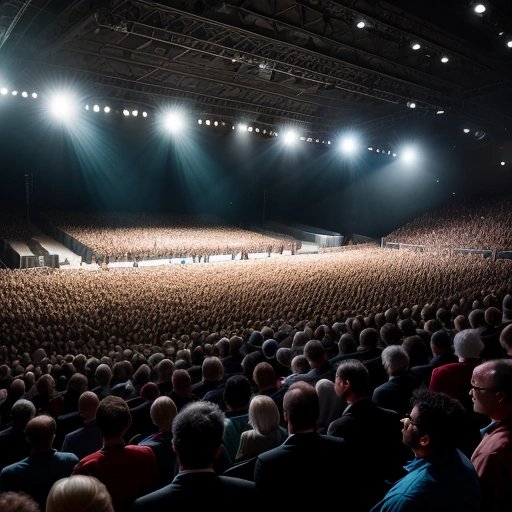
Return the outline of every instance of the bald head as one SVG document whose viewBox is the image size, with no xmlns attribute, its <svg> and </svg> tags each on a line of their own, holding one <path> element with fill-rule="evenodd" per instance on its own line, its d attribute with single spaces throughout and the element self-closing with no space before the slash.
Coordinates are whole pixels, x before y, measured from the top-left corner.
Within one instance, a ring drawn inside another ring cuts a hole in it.
<svg viewBox="0 0 512 512">
<path fill-rule="evenodd" d="M 37 452 L 49 450 L 51 449 L 56 430 L 56 421 L 51 417 L 46 415 L 42 415 L 33 418 L 29 421 L 25 429 L 25 434 L 32 448 L 32 452 Z"/>
<path fill-rule="evenodd" d="M 86 391 L 80 395 L 78 405 L 79 413 L 85 423 L 91 422 L 96 418 L 96 414 L 99 404 L 99 400 L 96 394 L 90 391 Z"/>
</svg>

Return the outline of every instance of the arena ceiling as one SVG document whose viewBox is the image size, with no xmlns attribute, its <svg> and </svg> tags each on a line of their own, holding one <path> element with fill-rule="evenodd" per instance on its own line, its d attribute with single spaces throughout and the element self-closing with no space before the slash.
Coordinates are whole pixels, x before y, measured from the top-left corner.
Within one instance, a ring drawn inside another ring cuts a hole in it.
<svg viewBox="0 0 512 512">
<path fill-rule="evenodd" d="M 173 100 L 185 104 L 198 115 L 215 115 L 233 121 L 242 119 L 276 127 L 291 122 L 310 132 L 330 135 L 346 126 L 371 132 L 420 127 L 432 130 L 454 130 L 469 122 L 476 138 L 489 133 L 501 138 L 512 125 L 512 49 L 505 44 L 512 35 L 512 9 L 510 1 L 485 2 L 488 10 L 480 17 L 473 12 L 469 1 L 451 0 L 400 1 L 262 0 L 6 0 L 0 5 L 0 72 L 37 88 L 59 76 L 82 84 L 90 97 L 126 104 L 130 102 L 152 108 Z M 422 47 L 414 52 L 410 46 L 416 42 Z M 417 103 L 415 110 L 407 107 L 408 101 Z M 365 28 L 357 28 L 358 21 L 365 21 Z M 445 55 L 449 62 L 440 62 Z"/>
</svg>

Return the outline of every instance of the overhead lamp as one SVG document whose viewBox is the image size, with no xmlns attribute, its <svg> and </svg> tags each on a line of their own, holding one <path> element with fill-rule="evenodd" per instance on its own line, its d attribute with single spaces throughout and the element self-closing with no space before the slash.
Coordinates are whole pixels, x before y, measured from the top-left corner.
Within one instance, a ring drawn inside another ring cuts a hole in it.
<svg viewBox="0 0 512 512">
<path fill-rule="evenodd" d="M 33 92 L 31 95 L 31 96 L 33 99 L 37 99 L 38 95 L 36 92 Z"/>
<path fill-rule="evenodd" d="M 132 112 L 132 116 L 137 117 L 138 115 L 138 110 L 133 110 Z"/>
<path fill-rule="evenodd" d="M 463 131 L 465 134 L 466 134 L 470 132 L 470 129 L 468 128 L 464 128 Z"/>
<path fill-rule="evenodd" d="M 130 112 L 126 109 L 123 110 L 123 115 L 127 117 L 130 115 Z"/>
<path fill-rule="evenodd" d="M 507 41 L 507 46 L 508 48 L 512 48 L 512 40 L 508 40 L 510 41 Z"/>
<path fill-rule="evenodd" d="M 361 20 L 356 24 L 357 28 L 362 29 L 366 26 L 366 23 L 362 20 Z"/>
<path fill-rule="evenodd" d="M 106 114 L 110 113 L 111 109 L 109 106 L 105 106 L 104 109 L 104 113 L 108 113 Z"/>
<path fill-rule="evenodd" d="M 416 50 L 414 51 L 421 49 L 421 45 L 417 42 L 413 42 L 411 46 L 412 50 Z"/>
<path fill-rule="evenodd" d="M 18 92 L 15 90 L 13 90 L 11 94 L 13 95 L 11 96 L 17 96 Z"/>
<path fill-rule="evenodd" d="M 482 14 L 486 11 L 486 7 L 485 5 L 481 3 L 477 3 L 473 8 L 474 12 L 478 14 Z"/>
<path fill-rule="evenodd" d="M 3 95 L 7 95 L 8 91 L 8 89 L 4 87 L 0 88 L 0 94 Z"/>
<path fill-rule="evenodd" d="M 23 91 L 21 95 L 22 95 L 23 98 L 27 98 L 28 97 L 28 93 L 25 91 Z"/>
<path fill-rule="evenodd" d="M 441 58 L 441 62 L 444 63 L 445 63 L 449 62 L 449 58 L 446 56 L 442 56 Z"/>
<path fill-rule="evenodd" d="M 143 111 L 142 114 L 143 117 L 146 118 L 148 117 L 148 113 L 145 111 Z"/>
<path fill-rule="evenodd" d="M 408 101 L 407 103 L 407 107 L 411 108 L 412 109 L 416 108 L 416 103 L 413 101 Z"/>
<path fill-rule="evenodd" d="M 208 118 L 205 122 L 206 125 L 209 126 L 211 125 L 211 122 Z"/>
<path fill-rule="evenodd" d="M 505 166 L 506 162 L 505 161 L 501 161 L 500 164 L 501 166 Z"/>
<path fill-rule="evenodd" d="M 98 111 L 99 113 L 100 109 L 99 104 L 98 106 L 97 104 L 93 106 L 93 111 L 97 113 Z"/>
<path fill-rule="evenodd" d="M 437 110 L 436 114 L 439 115 L 444 114 L 445 112 L 444 110 L 440 109 L 438 110 Z"/>
</svg>

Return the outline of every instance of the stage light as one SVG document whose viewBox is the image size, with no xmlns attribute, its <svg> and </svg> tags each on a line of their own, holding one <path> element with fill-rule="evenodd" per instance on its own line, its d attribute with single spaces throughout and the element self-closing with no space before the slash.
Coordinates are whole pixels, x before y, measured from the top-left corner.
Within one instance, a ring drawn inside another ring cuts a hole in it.
<svg viewBox="0 0 512 512">
<path fill-rule="evenodd" d="M 512 48 L 512 40 L 509 40 L 507 43 L 507 47 L 510 48 Z"/>
<path fill-rule="evenodd" d="M 8 93 L 8 89 L 4 87 L 3 86 L 0 90 L 0 94 L 3 95 L 7 95 Z"/>
<path fill-rule="evenodd" d="M 479 14 L 483 14 L 486 10 L 485 4 L 479 3 L 475 5 L 473 9 L 475 13 Z"/>
<path fill-rule="evenodd" d="M 412 50 L 416 50 L 414 51 L 421 49 L 421 45 L 417 42 L 413 42 L 411 46 Z"/>
<path fill-rule="evenodd" d="M 346 136 L 341 140 L 340 144 L 340 148 L 342 152 L 348 155 L 352 155 L 357 152 L 358 148 L 358 143 L 354 136 Z"/>
<path fill-rule="evenodd" d="M 505 166 L 506 162 L 505 161 L 501 161 L 500 164 L 501 166 Z"/>
<path fill-rule="evenodd" d="M 407 103 L 407 107 L 411 108 L 412 109 L 416 108 L 416 103 L 413 101 L 408 101 Z"/>
<path fill-rule="evenodd" d="M 99 104 L 98 106 L 97 104 L 93 106 L 93 111 L 97 113 L 98 111 L 99 113 L 100 109 Z"/>
<path fill-rule="evenodd" d="M 214 121 L 214 125 L 216 128 L 219 124 L 218 121 Z"/>
<path fill-rule="evenodd" d="M 284 133 L 283 138 L 283 140 L 284 144 L 288 145 L 292 145 L 296 143 L 299 139 L 299 137 L 297 133 L 293 130 L 288 130 Z"/>
<path fill-rule="evenodd" d="M 11 94 L 13 95 L 11 96 L 17 96 L 18 92 L 15 90 L 13 90 Z"/>
<path fill-rule="evenodd" d="M 202 125 L 203 122 L 202 119 L 198 119 L 198 124 L 201 125 Z"/>
<path fill-rule="evenodd" d="M 243 123 L 241 123 L 237 125 L 237 129 L 242 132 L 247 131 L 247 125 Z"/>
<path fill-rule="evenodd" d="M 362 20 L 358 22 L 356 26 L 358 27 L 356 28 L 362 29 L 366 26 L 365 22 Z"/>
<path fill-rule="evenodd" d="M 444 114 L 445 112 L 444 110 L 440 109 L 438 110 L 437 110 L 436 114 L 439 115 Z"/>
<path fill-rule="evenodd" d="M 441 58 L 441 62 L 444 63 L 445 63 L 449 62 L 449 58 L 446 56 L 442 56 Z"/>
<path fill-rule="evenodd" d="M 407 164 L 409 164 L 413 163 L 417 160 L 418 156 L 417 150 L 413 146 L 409 146 L 404 148 L 401 154 L 401 157 L 403 161 Z"/>
<path fill-rule="evenodd" d="M 138 115 L 138 110 L 133 110 L 132 112 L 132 116 L 137 117 Z"/>
<path fill-rule="evenodd" d="M 130 112 L 126 109 L 123 110 L 123 115 L 127 117 L 130 116 Z"/>
<path fill-rule="evenodd" d="M 104 113 L 108 113 L 106 114 L 110 113 L 111 110 L 109 106 L 105 106 L 104 109 Z"/>
<path fill-rule="evenodd" d="M 470 132 L 470 129 L 468 128 L 464 128 L 463 131 L 466 135 L 467 134 Z"/>
<path fill-rule="evenodd" d="M 76 99 L 69 93 L 65 92 L 60 92 L 51 97 L 49 110 L 54 117 L 63 121 L 68 121 L 72 119 L 75 115 L 78 107 Z"/>
<path fill-rule="evenodd" d="M 247 129 L 248 132 L 252 132 L 253 131 L 253 127 L 251 126 L 250 125 Z"/>
<path fill-rule="evenodd" d="M 90 109 L 89 105 L 87 103 L 84 108 L 86 111 L 89 111 Z"/>
<path fill-rule="evenodd" d="M 205 122 L 206 125 L 209 126 L 210 126 L 211 122 L 208 118 Z"/>
<path fill-rule="evenodd" d="M 163 123 L 164 127 L 168 132 L 173 134 L 177 134 L 183 131 L 186 125 L 186 120 L 184 114 L 179 110 L 170 110 L 165 112 L 163 118 Z"/>
<path fill-rule="evenodd" d="M 148 117 L 148 113 L 145 111 L 142 112 L 142 117 L 146 118 Z"/>
<path fill-rule="evenodd" d="M 255 130 L 256 133 L 259 133 L 260 131 L 259 127 L 258 129 L 257 127 Z"/>
<path fill-rule="evenodd" d="M 35 92 L 34 91 L 31 95 L 31 96 L 33 99 L 37 99 L 38 98 L 38 94 Z"/>
<path fill-rule="evenodd" d="M 21 95 L 22 95 L 23 98 L 27 98 L 28 97 L 28 93 L 25 91 L 23 91 Z"/>
</svg>

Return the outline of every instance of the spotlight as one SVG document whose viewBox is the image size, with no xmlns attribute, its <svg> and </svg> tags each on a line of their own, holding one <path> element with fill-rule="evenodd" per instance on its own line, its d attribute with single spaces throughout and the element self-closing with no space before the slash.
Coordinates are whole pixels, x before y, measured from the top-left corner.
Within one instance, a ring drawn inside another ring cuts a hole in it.
<svg viewBox="0 0 512 512">
<path fill-rule="evenodd" d="M 37 99 L 38 95 L 36 92 L 33 92 L 31 95 L 31 96 L 33 99 Z"/>
<path fill-rule="evenodd" d="M 143 111 L 142 114 L 143 117 L 146 118 L 148 117 L 148 113 L 145 111 Z"/>
<path fill-rule="evenodd" d="M 90 109 L 89 105 L 87 103 L 84 108 L 85 108 L 86 111 L 89 111 Z"/>
<path fill-rule="evenodd" d="M 3 95 L 7 95 L 8 91 L 8 89 L 4 87 L 3 86 L 0 90 L 0 94 Z"/>
<path fill-rule="evenodd" d="M 365 22 L 362 20 L 358 22 L 356 26 L 358 27 L 356 28 L 362 29 L 366 26 Z"/>
<path fill-rule="evenodd" d="M 216 128 L 219 124 L 218 121 L 214 121 L 214 125 Z"/>
<path fill-rule="evenodd" d="M 123 115 L 127 117 L 130 116 L 130 112 L 126 109 L 123 110 Z"/>
<path fill-rule="evenodd" d="M 441 115 L 445 113 L 445 111 L 441 109 L 439 109 L 436 113 L 437 115 Z"/>
<path fill-rule="evenodd" d="M 466 134 L 470 132 L 470 129 L 468 128 L 464 128 L 463 131 L 465 134 Z"/>
<path fill-rule="evenodd" d="M 253 131 L 253 127 L 251 126 L 250 125 L 247 129 L 248 132 L 252 132 Z"/>
<path fill-rule="evenodd" d="M 259 133 L 260 131 L 259 127 L 258 129 L 257 127 L 255 130 L 256 133 Z"/>
<path fill-rule="evenodd" d="M 21 95 L 22 95 L 23 98 L 27 98 L 28 97 L 28 93 L 25 91 L 23 91 Z"/>
<path fill-rule="evenodd" d="M 237 129 L 240 131 L 247 131 L 247 125 L 243 123 L 241 123 L 237 125 Z"/>
<path fill-rule="evenodd" d="M 405 163 L 410 164 L 417 160 L 417 152 L 415 148 L 410 146 L 405 148 L 404 149 L 402 153 L 402 158 Z"/>
<path fill-rule="evenodd" d="M 210 126 L 211 122 L 210 120 L 206 120 L 205 123 L 207 126 Z"/>
<path fill-rule="evenodd" d="M 165 114 L 164 121 L 164 126 L 167 131 L 171 133 L 176 134 L 182 131 L 185 127 L 186 122 L 184 116 L 182 112 L 175 110 L 171 110 L 173 111 L 169 111 Z"/>
<path fill-rule="evenodd" d="M 98 111 L 99 113 L 100 109 L 99 104 L 98 106 L 97 104 L 93 106 L 93 111 L 97 113 Z"/>
<path fill-rule="evenodd" d="M 358 144 L 356 139 L 352 136 L 347 136 L 342 139 L 340 144 L 340 148 L 342 152 L 348 155 L 352 155 L 356 152 L 358 148 Z"/>
<path fill-rule="evenodd" d="M 58 93 L 51 98 L 49 111 L 53 114 L 54 118 L 55 117 L 62 120 L 69 120 L 73 117 L 76 112 L 77 107 L 75 98 L 68 93 Z"/>
<path fill-rule="evenodd" d="M 509 40 L 507 43 L 507 47 L 510 48 L 512 48 L 512 40 Z"/>
<path fill-rule="evenodd" d="M 104 109 L 104 113 L 108 113 L 106 114 L 110 113 L 111 109 L 109 106 L 105 106 Z"/>
<path fill-rule="evenodd" d="M 407 107 L 411 108 L 412 109 L 416 108 L 416 103 L 413 101 L 408 101 L 407 103 Z"/>
<path fill-rule="evenodd" d="M 414 51 L 421 49 L 421 45 L 417 42 L 414 42 L 411 46 L 412 50 L 416 50 Z"/>
<path fill-rule="evenodd" d="M 501 166 L 505 166 L 506 162 L 505 161 L 501 161 L 500 164 Z"/>
<path fill-rule="evenodd" d="M 299 138 L 298 134 L 293 130 L 289 130 L 284 133 L 283 140 L 283 142 L 287 145 L 291 145 L 295 143 L 296 143 Z"/>
<path fill-rule="evenodd" d="M 445 63 L 449 62 L 449 58 L 446 56 L 442 56 L 441 58 L 441 62 L 444 63 Z"/>
<path fill-rule="evenodd" d="M 132 112 L 132 116 L 137 117 L 138 115 L 138 110 L 133 110 Z"/>
<path fill-rule="evenodd" d="M 198 119 L 198 124 L 201 125 L 202 125 L 203 122 L 202 119 Z"/>
<path fill-rule="evenodd" d="M 15 90 L 13 90 L 11 94 L 13 95 L 11 96 L 17 96 L 18 92 Z"/>
<path fill-rule="evenodd" d="M 479 3 L 475 5 L 473 9 L 475 13 L 479 14 L 483 14 L 486 10 L 485 4 Z"/>
</svg>

